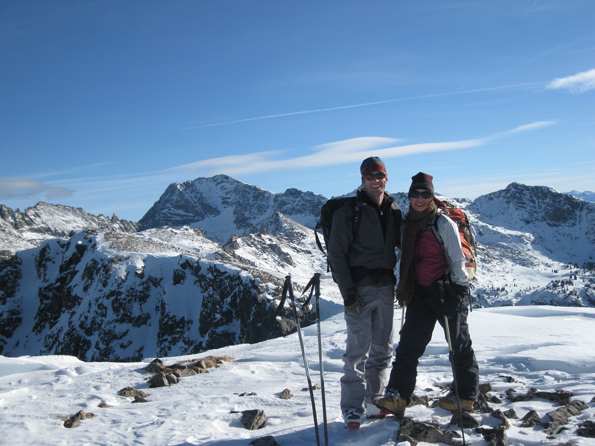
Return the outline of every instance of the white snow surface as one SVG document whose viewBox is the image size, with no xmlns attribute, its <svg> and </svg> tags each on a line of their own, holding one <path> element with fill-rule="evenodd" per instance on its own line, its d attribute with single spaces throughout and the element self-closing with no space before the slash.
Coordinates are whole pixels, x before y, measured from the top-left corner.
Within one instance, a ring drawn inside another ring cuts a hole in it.
<svg viewBox="0 0 595 446">
<path fill-rule="evenodd" d="M 227 355 L 235 358 L 208 373 L 180 379 L 179 384 L 161 388 L 149 388 L 146 379 L 152 375 L 143 369 L 155 358 L 149 358 L 137 363 L 86 363 L 70 356 L 0 357 L 0 445 L 146 445 L 179 446 L 202 445 L 243 446 L 258 438 L 272 435 L 281 446 L 316 445 L 316 439 L 309 393 L 304 391 L 307 381 L 297 334 L 252 345 L 236 345 L 191 356 L 162 358 L 165 364 L 212 355 Z M 513 403 L 505 398 L 504 392 L 511 388 L 524 395 L 532 386 L 547 393 L 561 388 L 573 392 L 573 399 L 585 402 L 589 409 L 570 419 L 568 429 L 547 440 L 543 427 L 520 428 L 520 420 L 510 420 L 512 426 L 507 432 L 509 445 L 541 445 L 571 442 L 576 445 L 593 445 L 595 440 L 577 436 L 577 425 L 587 420 L 595 421 L 595 342 L 595 309 L 539 306 L 517 306 L 479 309 L 470 312 L 469 321 L 482 383 L 490 382 L 503 404 L 490 404 L 495 409 L 514 409 L 520 418 L 534 409 L 544 421 L 550 421 L 546 413 L 557 409 L 560 405 L 544 399 Z M 340 415 L 340 381 L 346 336 L 343 314 L 338 313 L 321 322 L 321 331 L 329 445 L 383 446 L 395 444 L 397 422 L 391 419 L 368 422 L 356 431 L 344 429 Z M 438 398 L 452 378 L 446 342 L 439 326 L 420 363 L 416 395 Z M 302 328 L 313 383 L 320 383 L 317 326 Z M 407 410 L 406 416 L 447 427 L 452 414 L 444 409 L 416 406 Z M 242 410 L 263 409 L 268 419 L 266 427 L 255 431 L 246 430 L 240 422 Z M 81 410 L 95 414 L 94 418 L 83 420 L 78 428 L 66 429 L 59 415 L 71 416 Z M 132 399 L 118 396 L 118 391 L 130 386 L 148 393 L 148 403 L 132 403 Z M 315 391 L 321 444 L 324 444 L 321 392 Z M 465 429 L 467 444 L 486 444 L 482 437 L 470 429 Z M 484 426 L 496 426 L 501 422 L 488 414 L 474 413 Z M 284 401 L 278 397 L 284 389 L 290 389 L 293 398 Z M 394 324 L 400 326 L 401 312 L 396 310 Z M 245 392 L 255 392 L 256 396 L 239 396 Z M 113 406 L 106 408 L 97 407 L 101 402 Z M 450 428 L 460 433 L 458 426 Z"/>
</svg>

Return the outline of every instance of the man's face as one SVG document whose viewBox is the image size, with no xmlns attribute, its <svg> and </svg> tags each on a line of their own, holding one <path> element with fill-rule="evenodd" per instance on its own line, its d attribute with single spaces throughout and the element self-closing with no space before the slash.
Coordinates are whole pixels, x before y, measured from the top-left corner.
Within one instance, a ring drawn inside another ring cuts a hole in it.
<svg viewBox="0 0 595 446">
<path fill-rule="evenodd" d="M 362 176 L 362 181 L 367 193 L 372 197 L 376 197 L 380 196 L 384 193 L 388 178 L 385 173 L 379 170 L 374 170 Z"/>
</svg>

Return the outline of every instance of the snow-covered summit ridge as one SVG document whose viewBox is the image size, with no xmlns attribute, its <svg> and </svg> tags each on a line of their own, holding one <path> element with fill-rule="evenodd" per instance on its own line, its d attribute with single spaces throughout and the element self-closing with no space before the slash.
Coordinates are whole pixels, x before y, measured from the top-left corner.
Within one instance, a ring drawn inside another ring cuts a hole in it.
<svg viewBox="0 0 595 446">
<path fill-rule="evenodd" d="M 539 186 L 528 186 L 513 182 L 506 189 L 478 197 L 467 206 L 466 210 L 475 217 L 477 228 L 480 232 L 479 241 L 485 244 L 495 241 L 488 235 L 494 227 L 500 234 L 507 233 L 525 234 L 519 238 L 526 240 L 522 244 L 530 243 L 532 249 L 538 250 L 551 259 L 561 262 L 582 264 L 595 261 L 595 204 L 587 202 L 568 194 L 560 193 L 551 188 Z M 511 236 L 508 241 L 518 248 L 518 244 Z"/>
<path fill-rule="evenodd" d="M 228 242 L 233 233 L 241 236 L 247 233 L 255 233 L 264 228 L 271 232 L 270 223 L 275 220 L 275 214 L 280 213 L 293 220 L 308 227 L 314 227 L 321 206 L 326 201 L 325 197 L 296 189 L 289 189 L 279 194 L 237 180 L 225 175 L 217 175 L 209 178 L 198 178 L 192 181 L 171 184 L 157 201 L 139 222 L 143 229 L 165 226 L 178 227 L 183 226 L 200 227 L 208 237 L 223 244 Z"/>
<path fill-rule="evenodd" d="M 38 246 L 45 241 L 50 239 L 67 237 L 72 234 L 86 230 L 94 230 L 99 231 L 112 230 L 128 232 L 135 232 L 139 228 L 138 223 L 121 220 L 114 214 L 111 218 L 101 215 L 97 216 L 87 213 L 81 208 L 39 202 L 35 206 L 27 208 L 24 212 L 12 209 L 0 204 L 0 250 L 6 250 L 14 252 Z"/>
</svg>

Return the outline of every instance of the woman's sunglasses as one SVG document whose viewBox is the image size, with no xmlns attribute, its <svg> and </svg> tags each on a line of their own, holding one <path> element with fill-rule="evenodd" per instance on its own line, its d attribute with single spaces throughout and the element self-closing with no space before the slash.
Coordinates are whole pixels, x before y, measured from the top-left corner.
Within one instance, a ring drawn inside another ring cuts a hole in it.
<svg viewBox="0 0 595 446">
<path fill-rule="evenodd" d="M 412 198 L 419 198 L 420 196 L 425 199 L 428 199 L 432 197 L 433 195 L 434 194 L 430 191 L 426 191 L 420 192 L 416 190 L 414 190 L 409 193 L 409 197 Z"/>
</svg>

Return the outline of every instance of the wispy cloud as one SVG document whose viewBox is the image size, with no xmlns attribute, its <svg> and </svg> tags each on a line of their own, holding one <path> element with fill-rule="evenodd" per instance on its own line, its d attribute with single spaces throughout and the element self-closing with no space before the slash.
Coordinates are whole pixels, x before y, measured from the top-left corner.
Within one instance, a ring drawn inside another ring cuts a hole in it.
<svg viewBox="0 0 595 446">
<path fill-rule="evenodd" d="M 195 171 L 195 174 L 210 175 L 222 173 L 230 175 L 245 175 L 277 170 L 295 170 L 345 164 L 360 161 L 369 156 L 379 156 L 385 159 L 431 152 L 463 149 L 483 145 L 483 141 L 478 139 L 452 142 L 427 143 L 386 147 L 399 141 L 395 139 L 374 137 L 361 137 L 335 142 L 314 147 L 311 154 L 291 158 L 277 159 L 279 152 L 262 152 L 251 154 L 210 159 L 175 167 L 167 170 L 167 172 L 180 171 Z"/>
<path fill-rule="evenodd" d="M 507 133 L 515 133 L 527 131 L 549 126 L 555 124 L 555 121 L 538 121 L 533 123 L 520 126 L 508 131 Z"/>
<path fill-rule="evenodd" d="M 46 197 L 44 199 L 53 199 L 70 196 L 75 192 L 65 187 L 53 187 L 41 182 L 35 180 L 18 178 L 13 178 L 11 179 L 0 179 L 0 200 L 6 200 L 28 198 L 38 196 Z"/>
<path fill-rule="evenodd" d="M 380 101 L 371 102 L 341 106 L 311 110 L 293 112 L 241 119 L 201 125 L 188 127 L 172 130 L 169 132 L 174 132 L 229 125 L 234 124 L 260 120 L 264 120 L 291 116 L 325 112 L 378 105 L 396 102 L 447 96 L 467 94 L 499 90 L 535 86 L 544 84 L 547 82 L 533 82 L 527 83 L 483 88 L 468 90 L 460 90 L 448 92 L 391 99 Z"/>
<path fill-rule="evenodd" d="M 546 89 L 567 89 L 572 93 L 579 94 L 590 90 L 595 89 L 595 69 L 587 71 L 563 78 L 559 78 L 555 79 L 546 85 Z"/>
<path fill-rule="evenodd" d="M 117 192 L 127 195 L 145 193 L 155 185 L 204 176 L 223 174 L 237 177 L 268 172 L 314 169 L 359 162 L 369 156 L 378 156 L 385 160 L 427 153 L 461 150 L 483 146 L 496 139 L 506 137 L 522 131 L 537 130 L 553 123 L 550 121 L 542 121 L 524 125 L 483 138 L 446 142 L 432 142 L 416 144 L 401 144 L 399 139 L 380 137 L 360 137 L 324 144 L 301 150 L 297 156 L 293 156 L 287 151 L 264 151 L 232 156 L 210 158 L 158 171 L 115 176 L 92 176 L 64 179 L 61 183 L 70 187 L 57 187 L 31 179 L 0 179 L 0 200 L 6 200 L 41 196 L 48 200 L 83 193 L 87 198 L 92 195 L 99 197 Z"/>
<path fill-rule="evenodd" d="M 285 152 L 259 152 L 242 155 L 207 159 L 175 167 L 162 171 L 162 173 L 183 173 L 187 175 L 207 176 L 223 173 L 229 175 L 245 175 L 278 170 L 295 170 L 337 165 L 359 162 L 369 156 L 378 156 L 384 159 L 415 155 L 425 153 L 466 149 L 484 145 L 495 139 L 502 138 L 516 133 L 535 130 L 555 124 L 555 121 L 540 121 L 524 125 L 483 138 L 448 142 L 425 143 L 405 145 L 398 145 L 399 139 L 376 137 L 360 137 L 321 145 L 311 148 L 309 154 L 295 157 L 287 157 Z"/>
</svg>

